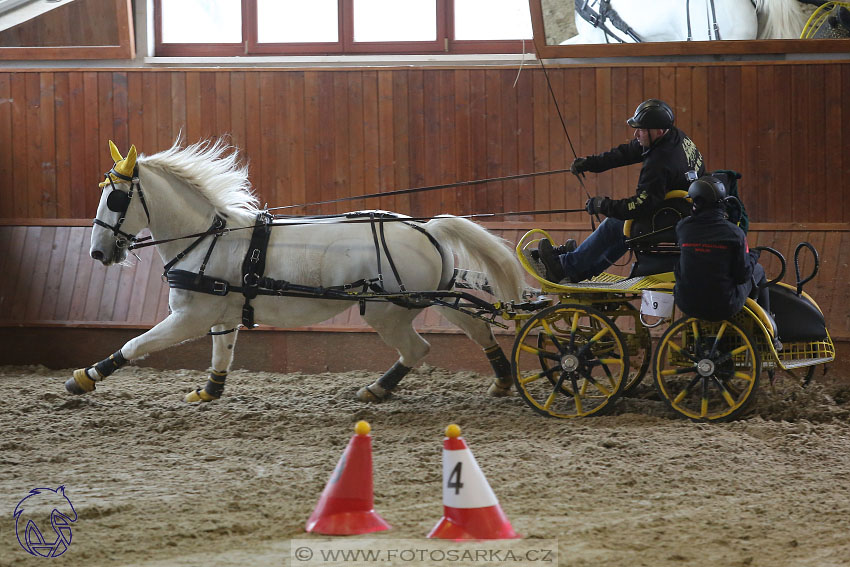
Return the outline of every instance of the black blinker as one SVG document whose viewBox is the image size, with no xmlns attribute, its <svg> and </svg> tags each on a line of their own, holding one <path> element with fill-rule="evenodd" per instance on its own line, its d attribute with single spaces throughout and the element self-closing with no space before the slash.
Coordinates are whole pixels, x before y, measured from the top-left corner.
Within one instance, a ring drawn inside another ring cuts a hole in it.
<svg viewBox="0 0 850 567">
<path fill-rule="evenodd" d="M 112 212 L 125 213 L 129 206 L 131 196 L 129 194 L 117 189 L 113 189 L 107 197 L 107 206 Z"/>
</svg>

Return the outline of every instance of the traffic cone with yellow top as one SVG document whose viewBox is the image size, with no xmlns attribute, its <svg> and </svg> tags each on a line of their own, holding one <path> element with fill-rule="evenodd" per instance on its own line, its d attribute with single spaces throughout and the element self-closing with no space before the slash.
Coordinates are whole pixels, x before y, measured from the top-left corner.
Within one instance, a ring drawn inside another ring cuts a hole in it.
<svg viewBox="0 0 850 567">
<path fill-rule="evenodd" d="M 373 479 L 370 425 L 365 421 L 359 421 L 355 426 L 355 432 L 332 474 L 317 504 L 306 525 L 306 531 L 328 535 L 355 535 L 387 530 L 391 527 L 374 509 L 373 500 Z"/>
<path fill-rule="evenodd" d="M 446 428 L 443 455 L 443 497 L 444 515 L 426 537 L 454 540 L 462 540 L 475 539 L 479 540 L 512 539 L 521 537 L 513 529 L 508 519 L 503 512 L 495 495 L 471 452 L 460 435 L 461 431 L 459 426 L 452 424 Z"/>
</svg>

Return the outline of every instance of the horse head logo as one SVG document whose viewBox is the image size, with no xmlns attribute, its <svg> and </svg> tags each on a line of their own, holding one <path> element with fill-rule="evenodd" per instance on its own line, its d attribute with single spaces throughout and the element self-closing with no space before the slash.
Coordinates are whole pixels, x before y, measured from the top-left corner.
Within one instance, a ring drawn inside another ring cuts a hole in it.
<svg viewBox="0 0 850 567">
<path fill-rule="evenodd" d="M 64 484 L 56 489 L 42 488 L 33 489 L 17 505 L 14 512 L 17 539 L 22 548 L 32 555 L 43 557 L 56 557 L 62 555 L 70 545 L 72 537 L 71 524 L 77 520 L 77 514 L 71 502 L 65 494 Z M 47 519 L 54 534 L 51 536 L 46 524 Z"/>
</svg>

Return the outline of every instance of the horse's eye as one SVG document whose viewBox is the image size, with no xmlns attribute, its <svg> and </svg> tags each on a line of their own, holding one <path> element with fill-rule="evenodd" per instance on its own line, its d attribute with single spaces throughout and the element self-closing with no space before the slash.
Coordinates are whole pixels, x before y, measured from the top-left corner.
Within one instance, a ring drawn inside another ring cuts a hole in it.
<svg viewBox="0 0 850 567">
<path fill-rule="evenodd" d="M 107 196 L 107 207 L 112 211 L 122 213 L 126 212 L 130 201 L 130 197 L 128 193 L 115 189 Z"/>
</svg>

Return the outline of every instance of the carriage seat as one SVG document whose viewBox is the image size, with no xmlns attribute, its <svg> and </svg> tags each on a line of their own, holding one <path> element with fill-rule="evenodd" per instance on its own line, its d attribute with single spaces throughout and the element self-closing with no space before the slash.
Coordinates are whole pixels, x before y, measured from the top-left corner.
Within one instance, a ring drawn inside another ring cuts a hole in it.
<svg viewBox="0 0 850 567">
<path fill-rule="evenodd" d="M 777 326 L 777 332 L 783 341 L 797 342 L 825 340 L 828 336 L 823 314 L 817 306 L 805 292 L 798 296 L 794 288 L 784 283 L 778 283 L 777 285 L 770 287 L 770 306 L 775 315 Z"/>
<path fill-rule="evenodd" d="M 630 219 L 624 223 L 624 235 L 628 248 L 633 251 L 636 260 L 633 264 L 629 277 L 645 276 L 673 271 L 679 257 L 679 247 L 676 240 L 675 226 L 681 219 L 691 215 L 691 203 L 685 190 L 675 190 L 667 193 L 664 200 L 648 219 Z"/>
</svg>

